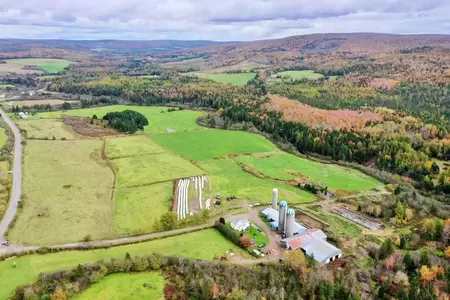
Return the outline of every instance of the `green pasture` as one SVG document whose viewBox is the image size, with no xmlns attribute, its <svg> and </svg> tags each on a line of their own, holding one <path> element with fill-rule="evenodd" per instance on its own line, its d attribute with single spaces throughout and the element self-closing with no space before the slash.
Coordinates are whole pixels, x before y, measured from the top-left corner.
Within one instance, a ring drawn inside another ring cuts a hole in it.
<svg viewBox="0 0 450 300">
<path fill-rule="evenodd" d="M 137 136 L 133 136 L 114 138 L 110 138 L 106 139 L 106 156 L 111 159 L 123 157 L 138 156 L 143 155 L 156 154 L 160 154 L 168 151 L 151 140 L 148 136 L 142 135 Z"/>
<path fill-rule="evenodd" d="M 331 189 L 336 190 L 354 191 L 367 190 L 384 186 L 377 180 L 358 171 L 353 169 L 331 164 L 325 164 L 306 159 L 289 154 L 277 154 L 269 157 L 259 158 L 251 156 L 242 156 L 235 158 L 239 161 L 254 168 L 265 175 L 269 177 L 285 180 L 293 179 L 297 176 L 288 173 L 287 171 L 293 171 L 306 176 L 314 182 L 321 182 Z"/>
<path fill-rule="evenodd" d="M 8 138 L 7 134 L 6 133 L 4 128 L 2 127 L 0 127 L 0 148 L 1 148 L 5 145 L 6 145 Z"/>
<path fill-rule="evenodd" d="M 120 300 L 125 299 L 134 300 L 149 299 L 153 300 L 164 299 L 164 295 L 163 291 L 165 282 L 163 276 L 156 272 L 144 272 L 140 273 L 121 273 L 109 275 L 94 284 L 73 299 L 82 300 L 102 299 L 105 300 Z"/>
<path fill-rule="evenodd" d="M 132 234 L 140 234 L 152 232 L 154 223 L 160 216 L 169 211 L 171 204 L 173 189 L 173 182 L 162 183 L 149 185 L 129 188 L 118 188 L 115 193 L 115 201 L 114 205 L 115 215 L 115 228 L 119 233 Z"/>
<path fill-rule="evenodd" d="M 205 73 L 191 73 L 191 75 L 198 76 L 196 77 L 207 79 L 226 84 L 229 84 L 242 86 L 247 84 L 247 82 L 255 77 L 256 73 L 249 72 L 241 73 L 209 73 L 203 72 Z"/>
<path fill-rule="evenodd" d="M 23 162 L 23 182 L 22 199 L 24 203 L 23 208 L 17 212 L 18 219 L 13 228 L 9 232 L 9 239 L 13 242 L 25 245 L 47 245 L 80 241 L 89 236 L 93 239 L 102 239 L 115 236 L 113 224 L 114 216 L 112 198 L 112 192 L 114 176 L 112 171 L 101 158 L 102 140 L 52 141 L 28 140 L 25 148 Z"/>
<path fill-rule="evenodd" d="M 99 260 L 108 260 L 112 258 L 123 259 L 127 252 L 134 256 L 142 256 L 153 252 L 165 255 L 176 255 L 190 258 L 211 260 L 216 256 L 224 255 L 230 249 L 238 255 L 243 254 L 243 251 L 238 248 L 221 234 L 214 229 L 209 229 L 167 238 L 147 242 L 104 249 L 81 251 L 70 251 L 41 255 L 36 254 L 19 257 L 0 262 L 0 299 L 5 299 L 12 295 L 17 286 L 33 282 L 38 279 L 38 274 L 73 268 L 80 264 L 95 262 Z M 15 261 L 16 267 L 12 268 Z"/>
<path fill-rule="evenodd" d="M 118 187 L 129 187 L 149 184 L 204 174 L 205 172 L 186 160 L 175 154 L 169 152 L 160 154 L 119 158 L 112 161 L 115 166 L 117 174 Z"/>
<path fill-rule="evenodd" d="M 74 131 L 72 127 L 63 123 L 63 121 L 58 119 L 16 119 L 15 122 L 19 128 L 26 131 L 26 137 L 29 139 L 50 139 L 50 140 L 54 138 L 59 140 L 63 138 L 68 140 L 81 139 L 87 137 L 81 135 Z"/>
<path fill-rule="evenodd" d="M 223 157 L 232 154 L 237 154 L 256 153 L 273 151 L 275 147 L 270 141 L 259 135 L 249 133 L 240 131 L 232 131 L 207 129 L 206 130 L 167 134 L 155 135 L 151 138 L 161 145 L 173 151 L 178 153 L 185 158 L 191 160 L 201 160 L 219 157 Z"/>
<path fill-rule="evenodd" d="M 73 116 L 88 117 L 92 117 L 94 114 L 101 118 L 109 112 L 129 110 L 133 110 L 143 114 L 149 120 L 149 125 L 144 128 L 144 131 L 150 133 L 163 133 L 185 131 L 204 129 L 195 122 L 198 117 L 205 113 L 199 111 L 185 110 L 168 112 L 168 107 L 146 106 L 113 105 L 111 106 L 107 106 L 91 108 L 70 110 L 66 111 L 46 112 L 37 114 L 41 118 L 60 118 L 64 114 Z"/>
<path fill-rule="evenodd" d="M 67 66 L 69 66 L 72 62 L 66 60 L 60 59 L 39 59 L 32 58 L 28 59 L 11 59 L 5 60 L 7 64 L 11 64 L 27 66 L 29 65 L 33 66 L 35 65 L 42 69 L 43 70 L 48 73 L 57 73 L 64 70 Z"/>
<path fill-rule="evenodd" d="M 232 195 L 236 196 L 242 200 L 246 200 L 253 203 L 257 202 L 262 203 L 270 202 L 272 197 L 272 190 L 276 187 L 279 191 L 279 198 L 290 203 L 302 203 L 315 201 L 316 197 L 312 194 L 292 186 L 257 177 L 245 171 L 234 161 L 230 159 L 212 159 L 198 162 L 197 162 L 200 167 L 210 173 L 212 197 L 219 193 L 224 197 Z"/>
<path fill-rule="evenodd" d="M 299 71 L 286 71 L 278 73 L 276 74 L 280 77 L 288 77 L 293 79 L 294 80 L 306 79 L 315 80 L 319 79 L 324 77 L 324 75 L 317 73 L 314 72 L 314 70 L 303 70 Z"/>
</svg>

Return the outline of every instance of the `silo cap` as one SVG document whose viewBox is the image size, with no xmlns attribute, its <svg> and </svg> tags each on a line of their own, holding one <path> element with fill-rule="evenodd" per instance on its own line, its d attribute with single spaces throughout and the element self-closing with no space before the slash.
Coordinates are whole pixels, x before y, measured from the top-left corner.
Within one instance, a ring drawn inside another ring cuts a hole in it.
<svg viewBox="0 0 450 300">
<path fill-rule="evenodd" d="M 275 188 L 274 187 L 273 192 L 278 192 L 278 190 L 279 189 Z"/>
<path fill-rule="evenodd" d="M 280 206 L 285 207 L 283 206 L 287 206 L 287 202 L 285 201 L 281 201 L 280 204 Z"/>
<path fill-rule="evenodd" d="M 295 214 L 295 210 L 293 209 L 289 209 L 287 213 L 290 215 L 294 215 Z"/>
</svg>

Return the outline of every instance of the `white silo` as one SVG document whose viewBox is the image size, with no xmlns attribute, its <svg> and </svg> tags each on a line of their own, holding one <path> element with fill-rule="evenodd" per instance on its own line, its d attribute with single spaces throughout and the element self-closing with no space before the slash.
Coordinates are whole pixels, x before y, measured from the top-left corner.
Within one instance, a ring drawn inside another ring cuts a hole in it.
<svg viewBox="0 0 450 300">
<path fill-rule="evenodd" d="M 287 202 L 285 201 L 281 201 L 280 204 L 279 217 L 278 232 L 282 233 L 283 232 L 285 231 L 285 226 L 287 210 Z"/>
<path fill-rule="evenodd" d="M 272 206 L 272 208 L 276 210 L 278 205 L 277 206 L 278 198 L 278 190 L 279 189 L 275 188 L 273 190 Z"/>
<path fill-rule="evenodd" d="M 293 209 L 289 209 L 287 213 L 286 222 L 286 227 L 285 231 L 286 237 L 290 237 L 294 235 L 294 231 L 295 227 L 294 225 L 295 221 L 295 210 Z"/>
</svg>

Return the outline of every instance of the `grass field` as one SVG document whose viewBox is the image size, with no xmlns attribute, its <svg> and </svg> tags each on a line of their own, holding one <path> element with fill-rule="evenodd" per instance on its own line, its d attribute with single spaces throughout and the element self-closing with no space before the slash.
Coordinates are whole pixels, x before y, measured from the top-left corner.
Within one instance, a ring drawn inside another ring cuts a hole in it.
<svg viewBox="0 0 450 300">
<path fill-rule="evenodd" d="M 148 233 L 153 231 L 154 222 L 163 214 L 169 211 L 171 203 L 173 187 L 172 182 L 168 182 L 132 188 L 120 188 L 116 190 L 114 207 L 115 211 L 115 228 L 119 233 L 136 234 Z"/>
<path fill-rule="evenodd" d="M 2 127 L 0 127 L 0 148 L 2 148 L 6 143 L 8 139 L 8 136 L 7 136 L 4 128 Z"/>
<path fill-rule="evenodd" d="M 32 58 L 34 59 L 9 59 L 4 61 L 6 61 L 6 65 L 18 65 L 22 67 L 25 66 L 38 66 L 38 67 L 46 72 L 51 73 L 58 73 L 71 64 L 71 62 L 66 60 L 58 59 L 36 59 Z M 28 72 L 33 73 L 33 69 Z"/>
<path fill-rule="evenodd" d="M 242 86 L 247 84 L 247 82 L 255 77 L 256 73 L 247 72 L 245 73 L 236 73 L 232 74 L 226 73 L 192 73 L 190 74 L 200 78 L 209 79 L 218 82 L 226 84 L 229 84 Z"/>
<path fill-rule="evenodd" d="M 164 295 L 163 291 L 164 287 L 164 277 L 156 272 L 143 272 L 141 273 L 122 273 L 109 275 L 93 285 L 79 295 L 72 298 L 79 300 L 90 300 L 94 299 L 101 300 L 120 300 L 125 299 L 134 300 L 149 299 L 153 300 L 164 299 Z"/>
<path fill-rule="evenodd" d="M 204 114 L 203 112 L 187 110 L 176 111 L 172 112 L 167 112 L 168 108 L 164 107 L 134 106 L 114 105 L 112 106 L 108 106 L 92 108 L 68 110 L 69 111 L 48 112 L 37 114 L 41 118 L 61 118 L 62 114 L 77 116 L 91 117 L 95 114 L 100 118 L 109 112 L 129 110 L 133 110 L 141 113 L 149 120 L 149 125 L 144 128 L 144 131 L 150 133 L 162 133 L 184 131 L 199 130 L 204 128 L 198 125 L 195 121 L 198 117 Z"/>
<path fill-rule="evenodd" d="M 278 76 L 283 77 L 289 77 L 293 79 L 294 80 L 298 80 L 306 78 L 306 79 L 315 80 L 325 77 L 322 74 L 316 73 L 312 70 L 303 70 L 301 71 L 286 71 L 278 73 L 277 74 Z"/>
<path fill-rule="evenodd" d="M 138 156 L 143 155 L 156 154 L 160 154 L 168 151 L 154 142 L 148 137 L 143 135 L 135 136 L 116 138 L 109 138 L 105 141 L 107 141 L 106 152 L 106 156 L 111 159 L 122 157 Z"/>
<path fill-rule="evenodd" d="M 0 84 L 0 89 L 5 89 L 9 87 L 12 88 L 16 87 L 14 85 L 6 84 Z"/>
<path fill-rule="evenodd" d="M 73 103 L 77 103 L 80 101 L 68 101 L 57 99 L 44 99 L 40 100 L 35 100 L 15 101 L 9 101 L 4 103 L 4 105 L 8 107 L 17 106 L 19 107 L 24 106 L 42 105 L 46 105 L 49 104 L 53 106 L 54 105 L 61 105 L 65 102 Z"/>
<path fill-rule="evenodd" d="M 320 182 L 335 190 L 355 191 L 366 190 L 384 186 L 381 182 L 356 170 L 335 165 L 320 163 L 305 159 L 289 154 L 279 154 L 269 157 L 257 158 L 250 156 L 242 156 L 235 159 L 249 166 L 252 166 L 265 175 L 274 178 L 286 180 L 293 179 L 296 177 L 285 170 L 294 171 L 303 174 L 313 181 Z"/>
<path fill-rule="evenodd" d="M 192 160 L 201 160 L 219 157 L 223 157 L 232 154 L 258 153 L 271 151 L 275 149 L 274 145 L 263 137 L 258 135 L 240 131 L 234 131 L 214 130 L 210 129 L 201 131 L 167 134 L 155 135 L 151 138 L 161 145 L 169 149 L 178 153 L 187 159 Z"/>
<path fill-rule="evenodd" d="M 214 229 L 209 229 L 200 231 L 162 239 L 142 243 L 111 248 L 86 251 L 71 251 L 40 255 L 29 255 L 0 262 L 0 299 L 6 299 L 12 294 L 17 286 L 35 281 L 40 273 L 44 273 L 73 268 L 80 264 L 102 260 L 108 260 L 112 258 L 123 259 L 127 252 L 134 256 L 139 256 L 146 255 L 152 252 L 159 253 L 166 255 L 178 255 L 191 258 L 202 259 L 211 259 L 215 256 L 223 255 L 228 250 L 232 249 L 235 253 L 240 254 L 243 252 Z M 15 268 L 12 267 L 14 261 L 17 264 Z"/>
<path fill-rule="evenodd" d="M 187 177 L 204 174 L 205 172 L 186 160 L 175 154 L 169 153 L 141 156 L 136 156 L 116 159 L 112 161 L 116 167 L 119 187 L 129 187 L 155 183 Z"/>
<path fill-rule="evenodd" d="M 74 131 L 72 127 L 64 124 L 62 120 L 56 119 L 18 119 L 14 121 L 20 129 L 26 130 L 27 134 L 27 138 L 32 139 L 54 139 L 52 138 L 59 139 L 64 138 L 68 140 L 80 139 L 87 138 L 84 136 L 82 136 Z"/>
<path fill-rule="evenodd" d="M 14 227 L 9 234 L 10 240 L 24 245 L 45 245 L 79 241 L 89 235 L 94 239 L 101 239 L 114 236 L 113 225 L 113 208 L 111 196 L 114 178 L 112 172 L 101 159 L 101 153 L 102 141 L 96 140 L 68 141 L 41 141 L 29 140 L 25 148 L 24 161 L 23 193 L 25 196 L 23 209 L 17 213 L 18 219 Z"/>
<path fill-rule="evenodd" d="M 234 195 L 244 200 L 255 203 L 256 202 L 265 203 L 271 201 L 273 187 L 277 187 L 279 191 L 279 199 L 288 201 L 290 203 L 298 203 L 311 202 L 316 200 L 315 196 L 297 188 L 284 184 L 256 177 L 242 170 L 237 163 L 230 159 L 212 159 L 198 162 L 199 166 L 211 174 L 212 195 L 219 193 L 224 197 Z"/>
</svg>

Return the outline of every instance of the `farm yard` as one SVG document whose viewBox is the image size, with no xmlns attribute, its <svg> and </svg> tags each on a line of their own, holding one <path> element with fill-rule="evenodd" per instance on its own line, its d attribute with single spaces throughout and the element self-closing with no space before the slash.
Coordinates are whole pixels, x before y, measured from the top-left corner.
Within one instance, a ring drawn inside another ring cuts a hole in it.
<svg viewBox="0 0 450 300">
<path fill-rule="evenodd" d="M 251 156 L 240 156 L 235 159 L 269 177 L 284 180 L 291 180 L 300 177 L 298 181 L 302 181 L 307 184 L 309 181 L 322 183 L 333 190 L 355 191 L 368 190 L 375 188 L 379 188 L 384 185 L 375 179 L 355 170 L 331 164 L 325 164 L 302 158 L 289 154 L 277 154 L 272 156 L 259 158 Z"/>
<path fill-rule="evenodd" d="M 197 72 L 195 73 L 189 73 L 186 75 L 191 75 L 196 76 L 200 78 L 212 80 L 221 83 L 241 86 L 246 85 L 249 80 L 253 79 L 256 75 L 257 73 L 248 72 L 240 73 L 219 73 Z"/>
<path fill-rule="evenodd" d="M 318 199 L 315 195 L 298 188 L 292 181 L 298 174 L 328 185 L 331 189 L 351 191 L 380 187 L 379 182 L 351 169 L 314 162 L 282 152 L 268 140 L 262 136 L 245 132 L 210 129 L 199 127 L 194 120 L 203 112 L 182 110 L 168 113 L 167 108 L 118 105 L 85 109 L 39 113 L 33 119 L 17 120 L 19 127 L 26 130 L 28 139 L 25 149 L 24 168 L 24 207 L 18 212 L 18 220 L 9 234 L 10 241 L 26 244 L 51 244 L 80 241 L 86 239 L 94 240 L 154 232 L 155 221 L 172 209 L 181 219 L 192 212 L 199 212 L 206 207 L 206 200 L 210 199 L 211 210 L 216 210 L 214 203 L 217 194 L 225 197 L 234 196 L 239 199 L 231 201 L 222 201 L 220 206 L 225 210 L 232 206 L 269 202 L 274 185 L 279 189 L 280 198 L 294 204 L 314 202 Z M 64 124 L 61 118 L 63 114 L 90 117 L 95 114 L 100 117 L 109 112 L 126 110 L 135 109 L 144 114 L 151 121 L 144 131 L 130 136 L 87 137 L 74 132 L 70 126 Z M 191 178 L 205 178 L 205 188 L 200 190 L 195 190 L 195 181 Z M 169 127 L 177 130 L 171 132 L 164 131 Z M 40 183 L 33 182 L 32 178 L 40 178 Z M 159 124 L 159 129 L 155 129 L 152 124 Z M 190 182 L 182 184 L 180 178 Z M 32 138 L 49 140 L 38 141 Z"/>
<path fill-rule="evenodd" d="M 210 260 L 217 256 L 224 255 L 226 251 L 232 250 L 237 255 L 247 256 L 248 255 L 214 229 L 209 229 L 171 237 L 135 244 L 95 250 L 81 251 L 68 251 L 41 255 L 37 254 L 29 255 L 3 261 L 0 262 L 0 299 L 7 299 L 14 291 L 15 287 L 37 280 L 40 273 L 44 273 L 76 267 L 77 265 L 101 260 L 118 259 L 124 259 L 126 252 L 133 256 L 142 256 L 153 252 L 165 255 L 176 255 L 190 258 Z M 16 268 L 11 266 L 16 261 Z"/>
<path fill-rule="evenodd" d="M 66 60 L 58 59 L 31 59 L 11 59 L 5 60 L 7 64 L 0 66 L 0 73 L 2 69 L 7 70 L 9 66 L 13 67 L 12 70 L 16 67 L 22 69 L 26 66 L 35 66 L 39 69 L 44 71 L 48 73 L 57 73 L 62 71 L 72 63 L 72 62 Z M 35 73 L 35 70 L 25 70 L 25 73 Z"/>
<path fill-rule="evenodd" d="M 73 298 L 78 300 L 103 299 L 117 300 L 124 299 L 136 300 L 145 299 L 152 299 L 156 300 L 160 299 L 164 299 L 163 289 L 164 289 L 164 277 L 156 272 L 142 272 L 144 273 L 130 274 L 121 274 L 123 273 L 109 275 L 91 286 L 86 290 Z"/>
</svg>

